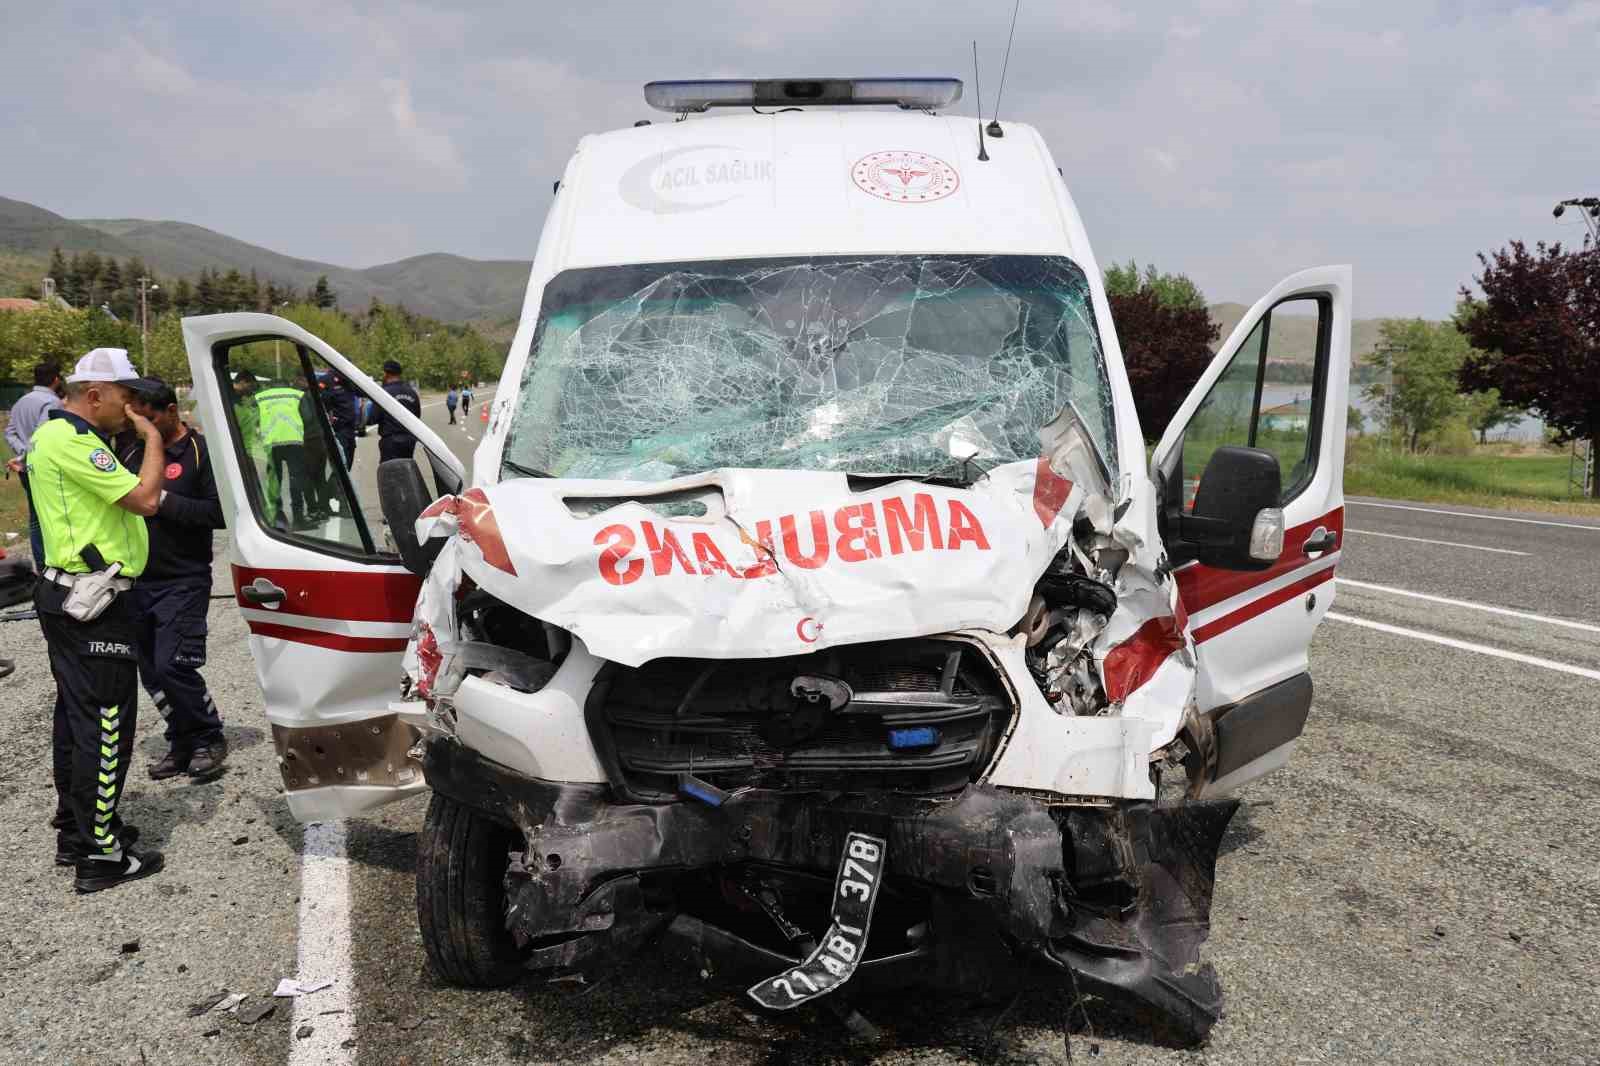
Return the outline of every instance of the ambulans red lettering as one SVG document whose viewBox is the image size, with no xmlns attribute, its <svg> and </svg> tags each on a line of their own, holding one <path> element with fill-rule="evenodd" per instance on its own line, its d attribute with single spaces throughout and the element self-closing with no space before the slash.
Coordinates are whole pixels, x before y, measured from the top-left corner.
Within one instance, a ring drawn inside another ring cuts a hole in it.
<svg viewBox="0 0 1600 1066">
<path fill-rule="evenodd" d="M 707 576 L 718 573 L 730 576 L 739 576 L 729 565 L 724 555 L 707 532 L 697 531 L 692 534 L 692 542 L 696 559 L 700 573 Z"/>
<path fill-rule="evenodd" d="M 908 543 L 910 551 L 923 551 L 925 538 L 932 549 L 942 549 L 942 541 L 937 510 L 932 496 L 926 493 L 916 493 L 912 498 L 912 514 L 908 517 L 904 499 L 893 498 L 882 501 L 890 555 L 901 555 Z"/>
<path fill-rule="evenodd" d="M 684 572 L 690 574 L 696 573 L 672 529 L 665 529 L 659 535 L 653 523 L 646 521 L 641 523 L 647 549 L 650 555 L 653 572 L 656 576 L 664 576 L 670 572 L 675 561 Z"/>
<path fill-rule="evenodd" d="M 606 527 L 598 532 L 593 540 L 596 545 L 604 545 L 599 557 L 599 570 L 602 577 L 613 585 L 627 585 L 638 579 L 643 572 L 644 564 L 640 559 L 627 559 L 636 545 L 636 536 L 628 526 L 617 524 Z"/>
<path fill-rule="evenodd" d="M 944 500 L 945 515 L 940 514 L 940 501 L 928 493 L 914 493 L 909 501 L 902 497 L 844 505 L 829 512 L 818 510 L 778 517 L 776 544 L 772 519 L 756 522 L 754 538 L 740 525 L 740 544 L 756 557 L 750 565 L 733 564 L 711 529 L 676 530 L 646 520 L 633 527 L 617 524 L 604 527 L 595 537 L 600 575 L 611 585 L 625 586 L 639 579 L 647 569 L 656 577 L 670 576 L 676 569 L 687 575 L 745 580 L 771 576 L 787 565 L 802 569 L 819 569 L 833 560 L 838 564 L 855 564 L 883 557 L 886 537 L 889 556 L 932 551 L 991 550 L 990 542 L 978 516 L 964 502 Z M 802 525 L 809 526 L 806 542 L 802 546 Z M 642 536 L 644 554 L 634 557 Z M 688 551 L 679 535 L 688 537 Z"/>
<path fill-rule="evenodd" d="M 839 559 L 846 562 L 858 562 L 881 556 L 876 514 L 873 503 L 866 503 L 841 507 L 834 515 L 834 526 L 839 536 L 837 541 L 836 552 Z"/>
<path fill-rule="evenodd" d="M 990 550 L 990 545 L 976 516 L 963 504 L 955 500 L 949 500 L 950 527 L 947 542 L 948 550 L 958 550 L 962 543 L 970 542 L 980 550 Z"/>
<path fill-rule="evenodd" d="M 827 562 L 829 556 L 828 527 L 826 517 L 822 511 L 811 511 L 809 517 L 814 548 L 809 555 L 801 555 L 799 546 L 795 515 L 782 515 L 779 519 L 784 555 L 791 564 L 804 569 L 815 569 Z"/>
</svg>

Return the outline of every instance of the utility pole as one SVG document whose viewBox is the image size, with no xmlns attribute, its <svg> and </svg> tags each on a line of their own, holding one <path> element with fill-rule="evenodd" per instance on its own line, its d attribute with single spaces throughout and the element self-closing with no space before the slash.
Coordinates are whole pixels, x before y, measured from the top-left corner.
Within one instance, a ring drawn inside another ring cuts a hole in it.
<svg viewBox="0 0 1600 1066">
<path fill-rule="evenodd" d="M 1558 201 L 1552 212 L 1553 217 L 1561 218 L 1568 206 L 1577 208 L 1589 231 L 1591 241 L 1600 246 L 1600 197 L 1581 197 Z"/>
<path fill-rule="evenodd" d="M 281 383 L 282 379 L 281 368 L 281 362 L 279 352 L 279 340 L 275 338 L 274 343 L 275 380 Z M 289 305 L 289 301 L 284 300 L 270 309 L 274 312 Z"/>
<path fill-rule="evenodd" d="M 1384 432 L 1380 439 L 1380 451 L 1386 452 L 1391 449 L 1394 430 L 1394 398 L 1396 387 L 1396 356 L 1408 350 L 1404 345 L 1386 343 L 1377 345 L 1374 349 L 1374 355 L 1387 356 L 1387 366 L 1389 379 L 1384 390 Z"/>
<path fill-rule="evenodd" d="M 137 280 L 140 296 L 141 334 L 141 374 L 145 376 L 148 372 L 148 292 L 159 291 L 159 285 L 153 284 L 148 276 L 140 276 Z"/>
</svg>

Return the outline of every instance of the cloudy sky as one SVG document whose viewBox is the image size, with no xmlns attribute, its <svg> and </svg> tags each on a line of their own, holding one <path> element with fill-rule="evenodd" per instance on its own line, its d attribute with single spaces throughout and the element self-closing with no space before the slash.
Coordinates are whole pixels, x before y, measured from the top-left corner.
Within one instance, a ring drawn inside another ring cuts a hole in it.
<svg viewBox="0 0 1600 1066">
<path fill-rule="evenodd" d="M 216 3 L 19 3 L 0 38 L 0 192 L 73 217 L 173 217 L 286 252 L 358 267 L 436 250 L 483 258 L 530 258 L 555 180 L 579 135 L 649 117 L 639 86 L 650 78 L 753 75 L 969 73 L 971 40 L 977 38 L 988 90 L 997 84 L 1011 2 L 630 0 L 362 3 L 349 0 L 255 0 L 244 13 Z M 1094 0 L 1023 0 L 1004 104 L 1007 115 L 1040 126 L 1062 168 L 1102 262 L 1132 257 L 1191 275 L 1213 300 L 1251 301 L 1280 276 L 1316 262 L 1354 262 L 1360 315 L 1446 315 L 1478 252 L 1514 238 L 1578 240 L 1580 220 L 1551 218 L 1555 199 L 1600 193 L 1600 3 L 1280 1 L 1258 5 L 1227 0 L 1165 5 Z"/>
</svg>

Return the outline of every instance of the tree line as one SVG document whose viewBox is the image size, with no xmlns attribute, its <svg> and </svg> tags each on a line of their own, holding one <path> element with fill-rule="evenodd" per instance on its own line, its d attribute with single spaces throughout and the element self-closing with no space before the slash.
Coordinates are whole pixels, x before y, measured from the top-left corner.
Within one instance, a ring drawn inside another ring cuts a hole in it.
<svg viewBox="0 0 1600 1066">
<path fill-rule="evenodd" d="M 320 275 L 312 287 L 303 291 L 269 278 L 264 283 L 253 270 L 247 275 L 234 268 L 224 271 L 205 269 L 195 278 L 163 278 L 148 267 L 139 255 L 120 261 L 91 251 L 76 253 L 68 259 L 59 247 L 53 250 L 46 276 L 55 278 L 57 294 L 76 309 L 106 309 L 120 319 L 139 315 L 140 277 L 146 278 L 145 299 L 151 316 L 173 311 L 181 315 L 214 313 L 237 310 L 267 311 L 273 308 L 304 302 L 323 308 L 337 307 L 337 296 L 325 275 Z M 29 286 L 24 294 L 38 300 L 43 296 L 39 285 Z"/>
<path fill-rule="evenodd" d="M 59 295 L 73 307 L 46 306 L 43 310 L 0 312 L 0 380 L 30 381 L 34 364 L 51 359 L 69 367 L 84 351 L 101 346 L 126 348 L 136 364 L 174 384 L 191 384 L 180 324 L 183 316 L 238 311 L 271 312 L 307 328 L 376 379 L 389 358 L 403 363 L 407 377 L 428 388 L 498 377 L 506 353 L 468 324 L 449 323 L 374 300 L 362 313 L 343 311 L 325 275 L 305 290 L 235 270 L 202 272 L 196 279 L 156 276 L 138 256 L 119 261 L 87 251 L 66 258 L 58 247 L 52 255 L 50 269 Z M 141 343 L 138 280 L 145 276 L 149 318 L 148 352 Z"/>
</svg>

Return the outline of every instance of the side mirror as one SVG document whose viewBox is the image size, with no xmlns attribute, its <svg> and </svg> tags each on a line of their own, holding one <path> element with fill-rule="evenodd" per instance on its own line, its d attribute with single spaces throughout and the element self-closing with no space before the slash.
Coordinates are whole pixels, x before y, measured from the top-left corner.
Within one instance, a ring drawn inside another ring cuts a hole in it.
<svg viewBox="0 0 1600 1066">
<path fill-rule="evenodd" d="M 443 547 L 444 540 L 434 540 L 425 545 L 418 542 L 414 523 L 432 500 L 416 462 L 410 458 L 397 458 L 380 463 L 377 473 L 378 492 L 382 511 L 405 567 L 417 576 L 425 576 Z"/>
<path fill-rule="evenodd" d="M 1191 547 L 1192 557 L 1209 566 L 1234 570 L 1258 570 L 1267 568 L 1283 553 L 1284 517 L 1279 505 L 1281 497 L 1281 473 L 1276 455 L 1263 449 L 1225 445 L 1214 452 L 1199 481 L 1192 513 L 1180 516 L 1179 537 Z"/>
</svg>

